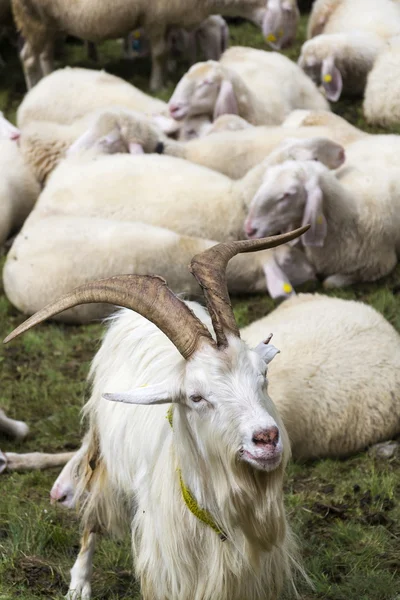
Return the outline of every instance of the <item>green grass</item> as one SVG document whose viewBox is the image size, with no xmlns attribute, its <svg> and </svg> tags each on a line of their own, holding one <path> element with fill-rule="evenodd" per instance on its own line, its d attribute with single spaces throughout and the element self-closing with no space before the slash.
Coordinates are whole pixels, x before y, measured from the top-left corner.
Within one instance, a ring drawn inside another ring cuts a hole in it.
<svg viewBox="0 0 400 600">
<path fill-rule="evenodd" d="M 300 585 L 302 600 L 400 600 L 400 460 L 398 455 L 387 461 L 362 453 L 345 461 L 324 460 L 304 465 L 290 464 L 286 481 L 286 499 L 290 520 L 300 541 L 306 568 L 315 586 L 314 590 Z M 103 327 L 98 324 L 81 327 L 73 327 L 46 323 L 8 346 L 0 348 L 0 365 L 1 373 L 0 404 L 13 417 L 26 419 L 31 428 L 31 437 L 21 445 L 2 438 L 0 447 L 6 451 L 67 451 L 78 447 L 81 434 L 80 411 L 87 394 L 85 379 L 90 361 L 99 344 Z M 79 547 L 79 526 L 75 514 L 49 505 L 48 494 L 57 474 L 56 470 L 39 473 L 1 475 L 0 483 L 0 600 L 19 598 L 26 600 L 61 598 L 67 589 L 68 573 Z M 139 599 L 140 592 L 133 578 L 128 535 L 126 541 L 117 543 L 107 538 L 100 541 L 95 557 L 93 596 L 97 599 Z M 361 300 L 375 307 L 400 331 L 400 267 L 379 284 L 368 284 L 329 293 L 344 298 Z M 1 51 L 8 64 L 0 78 L 0 109 L 13 121 L 24 92 L 22 73 L 13 48 L 5 47 Z M 148 92 L 149 60 L 143 60 L 133 63 L 120 59 L 120 47 L 114 41 L 101 45 L 101 67 L 123 77 Z M 243 326 L 272 310 L 277 303 L 265 296 L 250 298 L 235 298 L 234 305 L 239 324 Z M 384 131 L 366 126 L 362 115 L 361 102 L 343 100 L 333 107 L 335 111 L 359 127 L 372 132 Z M 261 34 L 250 25 L 231 26 L 231 43 L 265 48 Z M 0 288 L 0 337 L 4 336 L 24 318 L 9 304 Z M 97 67 L 86 59 L 80 45 L 67 44 L 64 55 L 59 63 Z M 295 46 L 285 53 L 296 60 L 305 34 L 304 17 Z M 159 96 L 166 100 L 186 66 L 181 65 L 180 71 Z M 316 284 L 308 284 L 304 289 L 321 291 Z M 1 253 L 4 262 L 4 248 Z"/>
</svg>

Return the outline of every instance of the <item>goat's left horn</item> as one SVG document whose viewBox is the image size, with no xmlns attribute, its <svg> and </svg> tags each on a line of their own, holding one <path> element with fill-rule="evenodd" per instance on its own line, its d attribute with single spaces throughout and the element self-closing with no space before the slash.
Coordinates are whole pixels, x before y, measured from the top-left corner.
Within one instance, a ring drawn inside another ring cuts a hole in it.
<svg viewBox="0 0 400 600">
<path fill-rule="evenodd" d="M 226 268 L 229 260 L 239 253 L 250 252 L 272 248 L 288 242 L 302 235 L 309 229 L 310 224 L 284 234 L 253 240 L 245 240 L 220 243 L 193 257 L 189 269 L 203 290 L 217 339 L 218 347 L 227 347 L 227 333 L 240 337 L 239 331 L 230 301 L 226 278 Z"/>
</svg>

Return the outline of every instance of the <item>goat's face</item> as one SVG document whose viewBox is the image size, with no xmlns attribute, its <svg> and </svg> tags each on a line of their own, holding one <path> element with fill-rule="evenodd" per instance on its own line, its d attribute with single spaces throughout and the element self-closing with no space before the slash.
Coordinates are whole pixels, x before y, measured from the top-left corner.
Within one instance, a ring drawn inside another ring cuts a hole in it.
<svg viewBox="0 0 400 600">
<path fill-rule="evenodd" d="M 180 400 L 189 410 L 186 412 L 188 427 L 192 430 L 193 438 L 199 446 L 198 451 L 210 459 L 219 458 L 232 465 L 237 461 L 244 462 L 256 469 L 264 471 L 272 471 L 281 464 L 287 444 L 286 433 L 275 406 L 267 393 L 267 365 L 279 351 L 270 344 L 261 344 L 254 350 L 250 350 L 239 338 L 231 337 L 227 348 L 223 350 L 206 347 L 191 358 L 186 365 L 183 394 Z"/>
<path fill-rule="evenodd" d="M 207 115 L 212 117 L 217 100 L 222 80 L 222 75 L 220 67 L 218 63 L 214 61 L 194 64 L 180 81 L 170 99 L 169 104 L 170 116 L 176 120 L 182 120 L 189 116 L 198 115 Z"/>
<path fill-rule="evenodd" d="M 295 162 L 287 161 L 284 165 L 273 167 L 267 170 L 264 180 L 251 202 L 248 215 L 244 227 L 247 238 L 259 238 L 290 230 L 292 225 L 301 223 L 306 199 L 306 191 L 299 171 Z"/>
</svg>

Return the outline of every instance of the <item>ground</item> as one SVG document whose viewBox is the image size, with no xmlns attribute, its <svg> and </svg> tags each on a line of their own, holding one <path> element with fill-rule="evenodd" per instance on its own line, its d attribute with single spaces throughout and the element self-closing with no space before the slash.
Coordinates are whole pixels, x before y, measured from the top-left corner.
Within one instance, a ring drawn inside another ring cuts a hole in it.
<svg viewBox="0 0 400 600">
<path fill-rule="evenodd" d="M 286 502 L 290 521 L 299 539 L 306 569 L 315 588 L 300 583 L 301 599 L 306 600 L 400 600 L 400 455 L 388 459 L 375 457 L 366 451 L 346 460 L 323 460 L 305 465 L 291 464 L 286 477 Z M 1 381 L 0 404 L 12 417 L 25 419 L 31 425 L 31 437 L 22 445 L 0 438 L 1 449 L 7 451 L 64 451 L 77 448 L 81 437 L 80 410 L 87 394 L 85 379 L 91 358 L 98 347 L 102 332 L 100 323 L 79 328 L 46 323 L 6 347 L 0 348 Z M 49 492 L 58 470 L 39 473 L 1 475 L 0 495 L 0 600 L 19 598 L 26 600 L 61 598 L 67 591 L 69 571 L 79 547 L 79 525 L 74 513 L 49 505 Z M 100 600 L 140 599 L 140 591 L 133 578 L 128 536 L 122 543 L 104 539 L 99 544 L 94 560 L 93 598 Z M 358 286 L 330 294 L 344 298 L 361 300 L 375 307 L 400 331 L 400 267 L 392 275 L 376 284 Z M 0 108 L 12 121 L 24 91 L 23 77 L 14 49 L 6 46 L 1 52 L 8 64 L 0 75 Z M 120 46 L 114 41 L 101 46 L 101 66 L 110 72 L 122 76 L 147 92 L 149 64 L 146 59 L 133 64 L 120 59 Z M 276 303 L 265 296 L 251 298 L 234 298 L 234 307 L 240 325 L 244 325 L 272 310 Z M 261 34 L 250 25 L 231 25 L 231 44 L 265 48 Z M 0 288 L 0 333 L 1 339 L 24 319 L 10 304 Z M 342 102 L 333 107 L 336 112 L 358 126 L 370 131 L 362 117 L 361 101 Z M 85 58 L 81 45 L 67 44 L 59 63 L 97 68 Z M 285 53 L 296 60 L 305 32 L 305 17 L 303 17 L 296 45 Z M 172 82 L 159 96 L 167 100 L 174 86 Z M 3 263 L 6 252 L 5 247 L 1 252 Z"/>
</svg>

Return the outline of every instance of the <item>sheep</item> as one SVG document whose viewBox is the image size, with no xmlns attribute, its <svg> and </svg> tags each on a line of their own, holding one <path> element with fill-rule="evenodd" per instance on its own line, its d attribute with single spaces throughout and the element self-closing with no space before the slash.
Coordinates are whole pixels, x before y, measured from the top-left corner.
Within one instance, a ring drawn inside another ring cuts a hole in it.
<svg viewBox="0 0 400 600">
<path fill-rule="evenodd" d="M 400 169 L 392 167 L 382 168 L 381 164 L 370 161 L 363 167 L 341 167 L 336 176 L 320 163 L 288 161 L 284 164 L 270 168 L 265 175 L 263 184 L 255 195 L 251 203 L 245 225 L 246 234 L 250 238 L 256 238 L 277 231 L 282 231 L 303 220 L 311 223 L 311 228 L 302 239 L 305 255 L 317 273 L 324 278 L 323 284 L 325 288 L 339 287 L 365 281 L 375 281 L 391 272 L 396 265 L 400 248 L 398 215 L 400 214 L 399 200 Z"/>
<path fill-rule="evenodd" d="M 163 82 L 163 63 L 167 48 L 166 35 L 169 26 L 188 28 L 195 27 L 211 14 L 242 16 L 260 25 L 265 11 L 265 0 L 197 0 L 183 3 L 178 0 L 167 3 L 163 0 L 124 2 L 120 0 L 112 5 L 102 5 L 94 11 L 91 5 L 69 5 L 66 12 L 63 0 L 11 0 L 15 22 L 24 39 L 24 45 L 21 52 L 21 58 L 28 90 L 42 78 L 53 70 L 53 44 L 57 33 L 62 31 L 82 39 L 94 42 L 124 36 L 139 26 L 143 26 L 150 40 L 152 63 L 152 71 L 150 79 L 150 90 L 155 91 L 161 87 Z"/>
<path fill-rule="evenodd" d="M 266 12 L 264 16 L 262 30 L 266 42 L 275 50 L 286 48 L 292 44 L 296 36 L 300 15 L 296 0 L 268 0 Z"/>
<path fill-rule="evenodd" d="M 362 31 L 353 31 L 318 35 L 305 42 L 302 47 L 298 64 L 312 79 L 317 85 L 321 84 L 325 91 L 327 99 L 332 102 L 336 102 L 342 94 L 358 96 L 363 94 L 366 84 L 368 74 L 371 70 L 378 55 L 385 46 L 385 41 L 376 34 Z"/>
<path fill-rule="evenodd" d="M 330 110 L 328 104 L 314 84 L 297 65 L 284 56 L 274 52 L 266 52 L 252 48 L 232 47 L 224 53 L 219 62 L 209 61 L 193 65 L 179 82 L 169 101 L 170 117 L 179 121 L 193 115 L 204 114 L 213 119 L 225 113 L 237 114 L 253 125 L 272 125 L 281 123 L 293 109 L 304 108 Z"/>
<path fill-rule="evenodd" d="M 400 5 L 392 0 L 315 0 L 307 26 L 307 37 L 311 38 L 322 33 L 327 34 L 343 32 L 351 32 L 356 30 L 377 35 L 385 41 L 400 33 Z"/>
<path fill-rule="evenodd" d="M 229 300 L 224 273 L 228 260 L 236 254 L 275 246 L 289 241 L 305 231 L 301 229 L 269 240 L 220 244 L 192 259 L 190 268 L 203 289 L 211 318 L 199 304 L 181 302 L 159 277 L 121 276 L 85 285 L 45 308 L 10 334 L 6 342 L 52 315 L 78 304 L 103 301 L 125 307 L 113 321 L 92 364 L 92 395 L 85 409 L 89 419 L 89 430 L 85 437 L 85 449 L 78 466 L 80 495 L 86 499 L 83 517 L 84 530 L 81 551 L 71 572 L 69 598 L 90 597 L 90 573 L 96 530 L 118 532 L 131 528 L 136 573 L 140 581 L 144 600 L 160 600 L 166 598 L 204 600 L 276 600 L 285 582 L 293 582 L 293 571 L 298 569 L 293 538 L 286 520 L 283 499 L 282 478 L 290 449 L 285 428 L 267 392 L 266 372 L 268 364 L 279 351 L 266 340 L 251 351 L 241 339 Z M 143 404 L 164 404 L 172 406 L 167 420 L 165 406 L 151 407 Z"/>
<path fill-rule="evenodd" d="M 8 435 L 18 440 L 22 440 L 28 435 L 29 431 L 29 427 L 25 422 L 12 419 L 8 417 L 4 411 L 0 408 L 0 432 Z M 1 471 L 1 465 L 0 467 L 0 473 Z"/>
<path fill-rule="evenodd" d="M 186 267 L 192 256 L 214 245 L 214 241 L 180 235 L 168 230 L 140 223 L 125 222 L 96 218 L 49 216 L 42 219 L 27 222 L 11 247 L 3 271 L 3 283 L 6 296 L 13 305 L 25 314 L 32 314 L 63 293 L 67 293 L 77 286 L 100 277 L 107 277 L 121 273 L 150 274 L 158 272 L 168 280 L 173 291 L 194 295 L 200 292 L 198 285 L 188 274 Z M 283 246 L 273 251 L 258 252 L 256 256 L 240 255 L 230 263 L 227 272 L 229 292 L 245 294 L 268 291 L 272 297 L 289 297 L 293 292 L 293 286 L 314 278 L 314 273 L 307 269 L 306 261 L 302 261 L 303 253 L 294 248 Z M 109 305 L 102 304 L 77 307 L 57 317 L 63 322 L 81 324 L 107 316 L 110 311 Z M 301 269 L 299 264 L 287 274 L 280 268 L 280 264 L 292 264 L 296 261 L 305 263 L 299 278 L 296 272 Z M 84 265 L 79 257 L 85 255 Z"/>
<path fill-rule="evenodd" d="M 14 232 L 20 227 L 33 207 L 40 193 L 40 187 L 32 171 L 25 162 L 18 147 L 16 141 L 0 138 L 0 170 L 2 174 L 0 181 L 0 244 L 3 244 L 9 237 Z M 2 118 L 0 116 L 0 128 Z"/>
<path fill-rule="evenodd" d="M 369 124 L 385 127 L 390 127 L 400 122 L 400 105 L 398 98 L 399 77 L 397 76 L 399 71 L 400 41 L 400 35 L 389 41 L 385 49 L 381 52 L 368 76 L 363 105 L 364 116 Z"/>
<path fill-rule="evenodd" d="M 287 300 L 268 315 L 241 329 L 241 336 L 249 346 L 254 346 L 262 335 L 272 331 L 274 341 L 281 351 L 269 368 L 269 389 L 289 435 L 293 458 L 299 461 L 326 457 L 341 458 L 363 450 L 367 447 L 398 435 L 400 422 L 399 385 L 400 342 L 399 335 L 380 313 L 363 303 L 324 296 L 319 294 L 300 294 Z M 77 452 L 58 477 L 51 490 L 51 501 L 70 508 L 74 507 L 74 465 L 80 458 Z"/>
<path fill-rule="evenodd" d="M 243 236 L 243 225 L 248 205 L 261 184 L 268 166 L 269 157 L 251 170 L 242 179 L 235 181 L 210 169 L 170 156 L 147 155 L 129 156 L 122 153 L 85 160 L 81 155 L 63 161 L 53 172 L 39 198 L 34 212 L 30 215 L 29 222 L 51 214 L 108 218 L 124 221 L 138 221 L 167 228 L 180 234 L 220 241 L 237 240 Z M 309 159 L 318 158 L 316 150 L 320 149 L 320 158 L 326 157 L 332 166 L 337 167 L 342 163 L 344 156 L 343 148 L 327 140 L 322 145 L 317 141 L 313 147 L 307 139 L 304 147 L 297 145 L 297 151 L 303 159 L 307 153 Z M 215 217 L 223 214 L 223 219 Z"/>
</svg>

